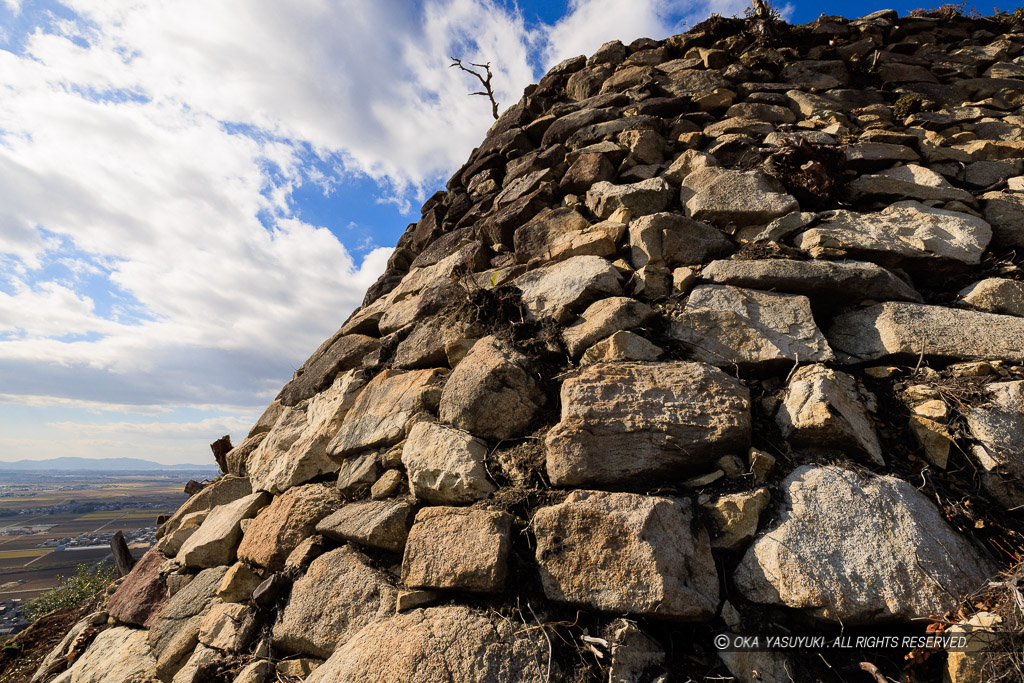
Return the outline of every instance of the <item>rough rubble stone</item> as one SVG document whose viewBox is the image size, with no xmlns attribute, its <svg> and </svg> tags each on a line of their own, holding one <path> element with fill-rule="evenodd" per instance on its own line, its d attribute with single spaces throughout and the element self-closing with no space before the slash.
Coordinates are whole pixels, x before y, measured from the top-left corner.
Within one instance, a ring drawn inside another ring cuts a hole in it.
<svg viewBox="0 0 1024 683">
<path fill-rule="evenodd" d="M 297 372 L 295 378 L 285 385 L 280 394 L 280 401 L 283 406 L 295 406 L 301 401 L 312 397 L 332 384 L 338 374 L 359 367 L 364 357 L 381 346 L 379 340 L 361 334 L 343 335 L 338 334 L 326 341 Z"/>
<path fill-rule="evenodd" d="M 200 526 L 183 544 L 177 555 L 177 562 L 189 567 L 204 568 L 234 563 L 237 548 L 242 537 L 241 521 L 252 517 L 270 501 L 270 495 L 264 492 L 258 492 L 213 509 Z"/>
<path fill-rule="evenodd" d="M 968 427 L 972 436 L 980 445 L 974 449 L 975 458 L 983 468 L 982 483 L 990 495 L 1006 508 L 1014 508 L 1024 504 L 1024 453 L 1020 447 L 1024 442 L 1024 381 L 992 382 L 985 386 L 985 403 L 971 406 L 966 415 Z"/>
<path fill-rule="evenodd" d="M 601 611 L 632 614 L 686 621 L 710 620 L 717 612 L 719 593 L 718 578 L 706 530 L 692 530 L 691 501 L 634 494 L 576 490 L 570 493 L 563 503 L 537 510 L 532 521 L 537 540 L 536 555 L 544 591 L 549 599 L 576 604 Z"/>
<path fill-rule="evenodd" d="M 644 325 L 655 316 L 654 310 L 648 305 L 627 297 L 609 297 L 598 301 L 588 307 L 574 324 L 563 328 L 562 335 L 570 355 L 574 358 L 580 357 L 584 351 L 598 341 L 607 337 L 620 330 L 626 330 Z"/>
<path fill-rule="evenodd" d="M 253 638 L 259 625 L 253 607 L 240 603 L 227 603 L 213 606 L 200 625 L 199 642 L 207 647 L 230 652 L 241 652 Z"/>
<path fill-rule="evenodd" d="M 632 266 L 638 269 L 652 264 L 670 267 L 702 264 L 709 259 L 726 255 L 733 249 L 732 243 L 718 229 L 678 214 L 668 213 L 657 213 L 635 219 L 629 224 L 629 236 Z"/>
<path fill-rule="evenodd" d="M 719 366 L 761 367 L 799 362 L 820 362 L 833 360 L 833 353 L 815 322 L 808 298 L 801 296 L 719 285 L 698 285 L 691 291 L 684 309 L 674 316 L 670 331 L 671 337 L 685 344 L 693 359 Z"/>
<path fill-rule="evenodd" d="M 116 627 L 100 632 L 86 650 L 74 663 L 71 667 L 58 676 L 52 679 L 52 683 L 117 683 L 135 681 L 142 683 L 151 680 L 155 667 L 155 662 L 148 645 L 145 631 L 122 627 Z"/>
<path fill-rule="evenodd" d="M 930 208 L 916 201 L 903 201 L 894 204 L 879 213 L 865 214 L 848 211 L 836 211 L 815 226 L 803 232 L 794 240 L 794 244 L 817 258 L 848 255 L 860 258 L 875 258 L 890 262 L 906 259 L 947 259 L 969 264 L 978 264 L 991 239 L 991 228 L 984 220 L 963 213 Z"/>
<path fill-rule="evenodd" d="M 624 361 L 655 361 L 663 354 L 664 350 L 638 335 L 628 331 L 618 331 L 607 338 L 595 344 L 586 350 L 580 360 L 581 366 L 601 362 Z"/>
<path fill-rule="evenodd" d="M 636 217 L 663 211 L 671 203 L 674 192 L 671 186 L 662 178 L 653 178 L 626 185 L 614 185 L 609 182 L 599 182 L 590 187 L 586 195 L 586 203 L 591 212 L 601 220 L 608 218 L 616 211 L 623 208 L 629 211 L 632 216 Z"/>
<path fill-rule="evenodd" d="M 614 253 L 616 244 L 624 229 L 622 225 L 616 222 L 591 226 L 589 222 L 573 208 L 563 207 L 544 211 L 516 230 L 514 237 L 514 249 L 519 263 L 527 263 L 536 259 L 547 261 L 561 261 L 573 256 L 584 255 L 606 256 Z"/>
<path fill-rule="evenodd" d="M 268 491 L 276 494 L 325 474 L 337 471 L 339 464 L 327 456 L 327 445 L 338 431 L 345 417 L 366 381 L 364 372 L 353 370 L 338 377 L 330 387 L 303 403 L 285 410 L 270 432 L 249 458 L 246 468 L 254 489 Z"/>
<path fill-rule="evenodd" d="M 840 362 L 850 364 L 886 359 L 892 361 L 916 359 L 923 353 L 925 358 L 938 358 L 956 360 L 1003 360 L 1013 363 L 1024 363 L 1024 320 L 1015 317 L 902 302 L 887 302 L 836 316 L 826 335 Z"/>
<path fill-rule="evenodd" d="M 345 496 L 352 496 L 373 485 L 379 477 L 381 472 L 381 455 L 375 451 L 370 451 L 362 454 L 349 457 L 342 462 L 336 484 L 337 489 Z"/>
<path fill-rule="evenodd" d="M 495 511 L 438 506 L 421 509 L 417 514 L 406 544 L 402 565 L 402 584 L 412 588 L 459 590 L 488 593 L 501 591 L 506 580 L 512 518 L 509 514 Z"/>
<path fill-rule="evenodd" d="M 553 486 L 611 486 L 673 474 L 697 471 L 709 467 L 718 457 L 749 446 L 751 424 L 748 390 L 723 372 L 705 364 L 681 362 L 649 363 L 601 363 L 583 368 L 578 376 L 565 380 L 561 390 L 561 419 L 545 438 L 546 470 Z"/>
<path fill-rule="evenodd" d="M 912 485 L 895 477 L 859 474 L 836 466 L 803 466 L 793 471 L 784 481 L 785 505 L 773 529 L 750 546 L 735 573 L 735 583 L 742 593 L 750 601 L 799 609 L 823 620 L 851 625 L 903 621 L 943 613 L 957 605 L 961 597 L 981 586 L 994 569 L 973 546 L 949 527 L 935 505 Z"/>
<path fill-rule="evenodd" d="M 106 608 L 109 615 L 121 623 L 144 627 L 148 627 L 156 617 L 167 599 L 166 583 L 160 569 L 166 558 L 155 546 L 145 553 L 125 579 L 108 599 Z"/>
<path fill-rule="evenodd" d="M 488 478 L 485 466 L 487 444 L 465 432 L 439 424 L 422 422 L 415 425 L 411 430 L 402 452 L 402 462 L 408 474 L 411 492 L 416 498 L 435 504 L 456 504 L 470 503 L 489 496 L 496 488 Z"/>
<path fill-rule="evenodd" d="M 981 203 L 985 220 L 990 224 L 993 232 L 992 247 L 1016 249 L 1024 248 L 1024 194 L 1013 192 L 989 192 L 981 195 Z"/>
<path fill-rule="evenodd" d="M 250 564 L 274 571 L 283 569 L 285 560 L 301 541 L 312 534 L 318 522 L 342 506 L 342 493 L 328 484 L 316 483 L 293 488 L 279 496 L 250 523 L 238 548 L 238 558 Z"/>
<path fill-rule="evenodd" d="M 774 291 L 807 296 L 815 306 L 835 307 L 858 303 L 866 299 L 885 300 L 901 300 L 919 302 L 923 299 L 911 286 L 890 271 L 873 263 L 853 261 L 803 261 L 783 259 L 766 260 L 724 260 L 712 261 L 701 270 L 700 278 L 706 282 L 767 291 Z"/>
<path fill-rule="evenodd" d="M 350 503 L 319 522 L 316 527 L 316 532 L 334 540 L 354 542 L 363 545 L 401 553 L 405 546 L 415 509 L 411 503 L 403 500 L 371 500 Z"/>
<path fill-rule="evenodd" d="M 712 167 L 696 169 L 683 179 L 681 199 L 685 206 L 687 215 L 698 221 L 705 221 L 718 226 L 763 224 L 800 208 L 797 200 L 784 192 L 779 184 L 760 171 L 741 172 Z"/>
<path fill-rule="evenodd" d="M 226 572 L 217 590 L 217 597 L 226 603 L 236 603 L 248 600 L 254 590 L 264 579 L 243 562 L 236 562 Z"/>
<path fill-rule="evenodd" d="M 171 683 L 203 683 L 210 677 L 208 672 L 230 664 L 225 652 L 199 644 L 183 666 L 171 679 Z"/>
<path fill-rule="evenodd" d="M 490 336 L 477 341 L 467 355 L 452 372 L 440 397 L 439 416 L 442 422 L 484 438 L 502 439 L 521 434 L 546 400 L 536 381 L 524 368 L 525 358 L 519 353 L 507 348 L 494 337 Z"/>
<path fill-rule="evenodd" d="M 908 164 L 883 171 L 873 175 L 864 175 L 851 182 L 847 187 L 851 200 L 856 201 L 871 198 L 897 198 L 914 199 L 924 201 L 929 200 L 973 202 L 973 196 L 968 192 L 954 187 L 941 175 L 925 167 L 914 164 Z"/>
<path fill-rule="evenodd" d="M 397 591 L 386 574 L 373 567 L 369 559 L 349 546 L 344 546 L 314 559 L 305 575 L 295 582 L 287 604 L 273 627 L 273 645 L 286 652 L 305 654 L 327 659 L 338 647 L 343 645 L 364 626 L 394 613 Z"/>
<path fill-rule="evenodd" d="M 525 314 L 531 320 L 551 318 L 560 323 L 567 322 L 574 312 L 581 310 L 596 299 L 608 296 L 620 296 L 622 292 L 620 273 L 603 257 L 583 255 L 530 271 L 513 280 L 513 285 L 519 289 Z"/>
<path fill-rule="evenodd" d="M 819 364 L 799 368 L 790 378 L 783 401 L 775 417 L 783 436 L 794 446 L 844 451 L 854 457 L 866 458 L 879 465 L 885 464 L 878 438 L 866 409 L 859 397 L 855 378 Z"/>
<path fill-rule="evenodd" d="M 959 292 L 959 297 L 963 303 L 975 309 L 992 313 L 1024 317 L 1024 282 L 1002 278 L 986 278 L 967 287 Z"/>
<path fill-rule="evenodd" d="M 665 652 L 657 642 L 648 636 L 633 622 L 626 619 L 617 619 L 607 626 L 604 635 L 610 646 L 609 683 L 638 683 L 657 671 L 665 662 Z"/>
<path fill-rule="evenodd" d="M 447 376 L 447 371 L 440 369 L 410 371 L 385 370 L 372 379 L 363 389 L 347 413 L 336 436 L 328 446 L 328 454 L 337 459 L 342 459 L 370 449 L 392 445 L 403 439 L 411 422 L 418 420 L 423 414 L 436 412 L 441 393 L 440 386 Z"/>
<path fill-rule="evenodd" d="M 770 501 L 769 489 L 763 487 L 756 490 L 724 495 L 708 503 L 701 502 L 702 506 L 706 509 L 717 526 L 719 534 L 711 541 L 711 547 L 737 550 L 747 544 L 757 532 L 760 515 Z"/>
<path fill-rule="evenodd" d="M 198 642 L 199 628 L 201 621 L 211 606 L 217 601 L 216 593 L 229 567 L 221 566 L 203 570 L 183 588 L 171 596 L 149 628 L 147 639 L 157 663 L 157 674 L 162 678 L 170 678 L 184 663 Z"/>
<path fill-rule="evenodd" d="M 248 478 L 231 475 L 225 475 L 192 496 L 173 514 L 169 520 L 159 527 L 156 535 L 161 539 L 173 533 L 181 524 L 183 519 L 189 515 L 198 512 L 207 512 L 213 508 L 249 495 L 253 492 Z"/>
<path fill-rule="evenodd" d="M 547 647 L 543 638 L 534 631 L 527 631 L 506 620 L 464 606 L 454 605 L 416 610 L 368 625 L 353 637 L 307 679 L 305 683 L 363 683 L 367 681 L 407 681 L 411 683 L 430 683 L 436 681 L 512 681 L 524 683 L 541 683 L 547 680 Z M 557 663 L 552 669 L 552 675 L 558 675 Z"/>
</svg>

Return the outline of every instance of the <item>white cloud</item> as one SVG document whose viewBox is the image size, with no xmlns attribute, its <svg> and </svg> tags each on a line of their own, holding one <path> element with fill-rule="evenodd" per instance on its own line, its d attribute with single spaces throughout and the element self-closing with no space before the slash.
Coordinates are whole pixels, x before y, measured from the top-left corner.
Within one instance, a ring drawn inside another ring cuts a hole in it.
<svg viewBox="0 0 1024 683">
<path fill-rule="evenodd" d="M 381 182 L 380 196 L 366 199 L 411 207 L 464 161 L 492 122 L 486 99 L 466 96 L 477 85 L 465 74 L 448 67 L 450 57 L 492 63 L 498 99 L 504 108 L 517 101 L 542 61 L 593 51 L 606 39 L 669 36 L 687 5 L 669 0 L 572 0 L 569 14 L 553 26 L 526 26 L 521 15 L 494 0 L 359 0 L 284 4 L 267 0 L 133 0 L 64 0 L 81 20 L 59 20 L 25 37 L 21 54 L 0 50 L 0 288 L 0 387 L 26 404 L 67 404 L 155 413 L 169 406 L 252 407 L 271 398 L 294 368 L 352 311 L 384 265 L 391 249 L 378 247 L 358 262 L 330 231 L 298 219 L 290 209 L 293 190 L 307 183 L 328 194 L 355 175 L 364 174 Z M 13 0 L 2 0 L 12 11 L 32 11 Z M 352 250 L 381 243 L 364 237 Z"/>
<path fill-rule="evenodd" d="M 642 37 L 663 38 L 672 33 L 675 27 L 670 17 L 679 7 L 681 3 L 668 0 L 633 0 L 626 2 L 619 0 L 570 0 L 569 13 L 547 31 L 545 58 L 546 65 L 550 66 L 564 59 L 582 54 L 589 56 L 604 43 L 613 40 L 620 40 L 627 44 L 633 40 Z"/>
</svg>

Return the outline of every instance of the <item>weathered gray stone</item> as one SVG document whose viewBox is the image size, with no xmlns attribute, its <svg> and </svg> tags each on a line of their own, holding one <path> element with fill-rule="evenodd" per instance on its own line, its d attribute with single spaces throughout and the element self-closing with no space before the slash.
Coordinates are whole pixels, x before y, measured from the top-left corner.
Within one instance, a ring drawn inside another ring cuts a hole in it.
<svg viewBox="0 0 1024 683">
<path fill-rule="evenodd" d="M 210 607 L 218 601 L 216 593 L 229 567 L 221 566 L 203 570 L 183 588 L 170 598 L 148 631 L 148 642 L 157 661 L 157 673 L 162 678 L 170 679 L 191 653 L 198 641 L 200 623 Z"/>
<path fill-rule="evenodd" d="M 832 351 L 815 322 L 808 298 L 801 296 L 719 285 L 697 285 L 692 291 L 683 310 L 675 316 L 670 329 L 671 336 L 687 346 L 693 359 L 721 366 L 737 365 L 750 368 L 801 362 L 820 362 L 832 360 Z"/>
<path fill-rule="evenodd" d="M 573 358 L 577 358 L 588 348 L 598 341 L 620 330 L 626 330 L 644 325 L 656 315 L 650 306 L 628 297 L 610 297 L 598 301 L 587 308 L 573 325 L 563 328 L 562 335 L 568 351 Z"/>
<path fill-rule="evenodd" d="M 543 211 L 517 230 L 514 236 L 514 246 L 517 260 L 521 263 L 527 263 L 536 259 L 547 261 L 559 261 L 581 255 L 607 256 L 615 253 L 617 244 L 626 226 L 615 220 L 603 221 L 593 226 L 573 208 L 563 207 Z"/>
<path fill-rule="evenodd" d="M 417 324 L 413 330 L 397 347 L 393 359 L 393 366 L 403 369 L 417 369 L 443 367 L 450 363 L 448 349 L 454 346 L 470 343 L 485 335 L 485 327 L 479 323 L 460 317 L 439 316 L 433 319 Z"/>
<path fill-rule="evenodd" d="M 1024 317 L 1024 282 L 1002 278 L 987 278 L 965 288 L 959 292 L 959 298 L 970 307 L 986 312 Z"/>
<path fill-rule="evenodd" d="M 372 486 L 380 476 L 381 468 L 381 456 L 375 450 L 346 458 L 342 463 L 339 469 L 339 475 L 336 486 L 343 495 L 349 496 L 354 495 L 360 491 Z"/>
<path fill-rule="evenodd" d="M 512 518 L 509 514 L 495 511 L 438 506 L 421 509 L 417 514 L 406 544 L 402 565 L 402 582 L 406 587 L 429 589 L 446 589 L 488 593 L 501 591 L 506 580 Z"/>
<path fill-rule="evenodd" d="M 864 405 L 859 398 L 856 380 L 847 374 L 819 365 L 803 366 L 792 374 L 782 403 L 776 415 L 776 420 L 784 437 L 794 446 L 820 448 L 843 451 L 855 457 L 864 457 L 880 466 L 885 464 L 878 438 Z"/>
<path fill-rule="evenodd" d="M 293 488 L 278 497 L 251 522 L 238 549 L 238 557 L 249 564 L 275 571 L 282 570 L 288 556 L 302 540 L 311 535 L 318 522 L 342 506 L 342 493 L 328 484 L 316 483 Z"/>
<path fill-rule="evenodd" d="M 628 331 L 618 331 L 587 349 L 579 362 L 583 365 L 592 364 L 600 362 L 627 361 L 655 361 L 663 354 L 664 350 L 640 336 Z"/>
<path fill-rule="evenodd" d="M 200 625 L 199 642 L 208 647 L 229 652 L 240 652 L 249 645 L 259 626 L 253 607 L 242 603 L 226 603 L 213 606 L 204 618 Z"/>
<path fill-rule="evenodd" d="M 414 683 L 440 681 L 503 681 L 527 683 L 539 683 L 551 679 L 547 674 L 547 645 L 541 635 L 515 626 L 509 621 L 462 606 L 455 605 L 416 610 L 368 625 L 356 634 L 307 679 L 306 683 L 363 683 L 367 681 L 409 681 Z M 552 675 L 558 675 L 557 663 L 552 669 Z"/>
<path fill-rule="evenodd" d="M 1018 249 L 1024 247 L 1024 194 L 1016 192 L 988 192 L 981 196 L 981 203 L 985 219 L 991 226 L 993 232 L 992 247 Z"/>
<path fill-rule="evenodd" d="M 452 372 L 441 395 L 439 415 L 442 421 L 481 437 L 501 439 L 520 434 L 529 424 L 537 410 L 547 401 L 534 379 L 524 369 L 525 358 L 519 353 L 504 347 L 493 335 L 477 341 L 469 353 Z"/>
<path fill-rule="evenodd" d="M 236 476 L 247 477 L 247 464 L 250 456 L 263 441 L 269 433 L 269 429 L 248 437 L 235 446 L 226 454 L 225 459 L 228 473 Z M 280 407 L 284 410 L 284 405 Z"/>
<path fill-rule="evenodd" d="M 750 435 L 749 390 L 721 371 L 705 364 L 680 362 L 648 363 L 601 363 L 583 368 L 578 376 L 564 381 L 561 391 L 561 420 L 548 434 L 545 441 L 547 473 L 554 486 L 611 485 L 704 469 L 724 454 L 748 447 Z"/>
<path fill-rule="evenodd" d="M 233 682 L 234 683 L 267 683 L 275 670 L 273 662 L 265 659 L 259 659 L 251 662 L 240 669 Z"/>
<path fill-rule="evenodd" d="M 636 217 L 663 211 L 671 202 L 674 193 L 672 188 L 663 178 L 653 178 L 626 185 L 614 185 L 609 182 L 597 182 L 586 193 L 586 204 L 593 214 L 602 220 L 608 218 L 616 211 L 623 208 L 628 210 L 632 216 Z"/>
<path fill-rule="evenodd" d="M 328 445 L 328 454 L 338 460 L 375 448 L 392 445 L 404 438 L 411 423 L 419 419 L 425 413 L 433 413 L 437 408 L 441 393 L 440 387 L 447 375 L 447 371 L 440 369 L 411 371 L 384 370 L 371 380 L 362 390 L 345 417 L 337 435 Z"/>
<path fill-rule="evenodd" d="M 989 494 L 1005 507 L 1014 508 L 1024 504 L 1024 415 L 1024 381 L 990 383 L 985 386 L 986 402 L 972 407 L 967 412 L 967 423 L 972 436 L 981 444 L 974 450 L 974 454 L 984 470 L 982 482 Z"/>
<path fill-rule="evenodd" d="M 183 666 L 173 676 L 170 683 L 204 683 L 209 677 L 210 672 L 229 664 L 228 656 L 223 651 L 209 647 L 200 643 L 188 658 Z"/>
<path fill-rule="evenodd" d="M 234 603 L 246 601 L 250 598 L 253 590 L 264 580 L 243 562 L 236 562 L 226 572 L 217 590 L 217 597 L 226 603 Z"/>
<path fill-rule="evenodd" d="M 295 407 L 287 408 L 261 444 L 254 450 L 247 463 L 247 470 L 254 489 L 268 491 L 276 494 L 325 474 L 337 471 L 339 465 L 327 456 L 327 445 L 335 435 L 366 381 L 364 373 L 360 370 L 352 370 L 339 376 L 327 389 Z"/>
<path fill-rule="evenodd" d="M 563 323 L 569 320 L 571 315 L 596 299 L 607 296 L 617 296 L 622 294 L 621 282 L 622 276 L 607 260 L 596 256 L 579 256 L 530 271 L 514 280 L 512 284 L 520 290 L 522 303 L 527 317 L 534 320 L 550 318 Z"/>
<path fill-rule="evenodd" d="M 968 541 L 951 530 L 934 504 L 907 482 L 888 476 L 864 475 L 835 466 L 806 466 L 796 469 L 785 481 L 785 506 L 774 528 L 749 548 L 735 573 L 736 584 L 747 599 L 760 603 L 781 605 L 803 610 L 823 620 L 851 624 L 904 621 L 945 612 L 958 604 L 961 597 L 981 586 L 994 569 Z"/>
<path fill-rule="evenodd" d="M 611 659 L 609 666 L 609 683 L 640 683 L 649 674 L 665 663 L 665 652 L 658 643 L 644 633 L 634 622 L 624 619 L 617 619 L 605 628 L 605 639 L 609 642 Z"/>
<path fill-rule="evenodd" d="M 704 264 L 708 259 L 728 254 L 734 246 L 721 231 L 708 225 L 675 213 L 657 213 L 638 218 L 629 224 L 629 234 L 632 266 L 638 269 L 652 264 L 670 267 Z"/>
<path fill-rule="evenodd" d="M 760 515 L 770 500 L 768 489 L 763 487 L 756 490 L 724 495 L 712 501 L 703 502 L 704 496 L 698 501 L 707 510 L 718 529 L 718 534 L 711 542 L 711 547 L 737 550 L 749 542 L 757 532 Z"/>
<path fill-rule="evenodd" d="M 954 187 L 941 175 L 925 167 L 914 164 L 909 164 L 882 171 L 876 174 L 862 176 L 852 181 L 847 187 L 850 196 L 853 201 L 871 198 L 901 198 L 921 200 L 959 201 L 972 202 L 974 197 L 968 192 Z"/>
<path fill-rule="evenodd" d="M 539 509 L 532 520 L 537 540 L 536 556 L 545 593 L 549 599 L 581 605 L 602 611 L 634 614 L 688 621 L 711 619 L 717 611 L 719 594 L 718 578 L 706 530 L 692 530 L 691 501 L 634 494 L 576 490 L 570 493 L 563 503 Z"/>
<path fill-rule="evenodd" d="M 349 546 L 344 546 L 319 557 L 311 564 L 306 574 L 294 584 L 287 604 L 273 628 L 273 645 L 287 652 L 307 654 L 322 658 L 328 657 L 339 647 L 343 645 L 364 626 L 394 613 L 397 592 L 387 575 L 371 566 L 369 559 Z"/>
<path fill-rule="evenodd" d="M 156 664 L 147 641 L 146 631 L 122 627 L 116 627 L 100 632 L 85 651 L 70 668 L 52 680 L 52 683 L 122 683 L 152 680 Z"/>
<path fill-rule="evenodd" d="M 303 365 L 296 373 L 295 377 L 281 390 L 280 399 L 282 406 L 296 406 L 300 401 L 310 398 L 330 386 L 339 374 L 359 367 L 364 357 L 381 346 L 379 340 L 361 334 L 343 335 L 339 332 L 324 343 Z"/>
<path fill-rule="evenodd" d="M 412 494 L 417 498 L 435 504 L 455 504 L 470 503 L 490 495 L 497 488 L 489 481 L 485 467 L 487 447 L 484 442 L 463 431 L 438 424 L 422 422 L 415 425 L 411 430 L 402 452 L 402 461 L 408 474 Z"/>
<path fill-rule="evenodd" d="M 849 79 L 849 74 L 845 63 L 841 60 L 800 60 L 788 64 L 781 69 L 779 76 L 783 81 L 795 83 L 806 89 L 819 90 L 829 90 L 845 85 Z"/>
<path fill-rule="evenodd" d="M 696 169 L 683 179 L 681 197 L 688 215 L 697 220 L 708 222 L 721 227 L 732 225 L 739 226 L 767 223 L 774 219 L 799 209 L 797 200 L 784 192 L 779 184 L 760 171 L 741 172 L 712 167 Z"/>
<path fill-rule="evenodd" d="M 814 304 L 830 308 L 853 304 L 867 299 L 921 301 L 921 295 L 892 272 L 873 263 L 853 261 L 803 261 L 784 259 L 760 260 L 720 260 L 709 263 L 700 272 L 701 279 L 713 283 L 769 291 L 776 291 L 807 296 Z"/>
<path fill-rule="evenodd" d="M 237 548 L 242 537 L 241 521 L 252 517 L 270 501 L 271 496 L 264 492 L 257 492 L 227 504 L 213 508 L 196 532 L 185 541 L 177 555 L 177 561 L 185 566 L 203 568 L 234 563 Z"/>
<path fill-rule="evenodd" d="M 893 361 L 915 359 L 923 353 L 924 357 L 963 360 L 1004 360 L 1014 363 L 1024 362 L 1024 320 L 1016 317 L 900 302 L 888 302 L 837 316 L 827 334 L 830 345 L 836 350 L 838 361 L 849 364 L 886 359 Z"/>
<path fill-rule="evenodd" d="M 158 539 L 171 535 L 181 524 L 183 519 L 189 515 L 198 512 L 207 512 L 214 507 L 222 505 L 246 496 L 253 492 L 250 483 L 247 478 L 227 474 L 192 496 L 173 514 L 169 520 L 159 527 L 157 533 Z M 178 548 L 163 551 L 168 554 L 175 554 L 184 538 L 178 541 Z"/>
<path fill-rule="evenodd" d="M 888 262 L 896 262 L 902 259 L 948 259 L 970 264 L 978 264 L 991 239 L 992 231 L 985 221 L 967 214 L 928 207 L 916 201 L 903 201 L 894 204 L 879 213 L 865 214 L 848 211 L 837 211 L 826 217 L 817 225 L 805 231 L 795 238 L 794 244 L 817 258 L 842 257 L 878 258 Z"/>
<path fill-rule="evenodd" d="M 350 503 L 319 522 L 316 527 L 317 533 L 339 541 L 350 541 L 364 545 L 400 553 L 405 546 L 413 516 L 414 507 L 410 502 L 399 500 L 371 500 Z"/>
</svg>

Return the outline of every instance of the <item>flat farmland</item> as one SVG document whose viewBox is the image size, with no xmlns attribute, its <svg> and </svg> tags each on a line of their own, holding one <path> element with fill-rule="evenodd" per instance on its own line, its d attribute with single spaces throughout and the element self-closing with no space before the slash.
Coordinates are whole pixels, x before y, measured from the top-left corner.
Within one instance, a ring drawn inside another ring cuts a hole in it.
<svg viewBox="0 0 1024 683">
<path fill-rule="evenodd" d="M 188 498 L 182 491 L 190 476 L 175 474 L 98 474 L 86 473 L 9 474 L 0 472 L 0 601 L 12 598 L 30 599 L 54 586 L 59 576 L 72 576 L 80 563 L 92 566 L 102 561 L 112 561 L 108 543 L 110 534 L 120 530 L 128 536 L 134 556 L 141 557 L 151 541 L 157 515 L 171 513 Z M 70 542 L 63 550 L 56 550 L 56 545 Z"/>
</svg>

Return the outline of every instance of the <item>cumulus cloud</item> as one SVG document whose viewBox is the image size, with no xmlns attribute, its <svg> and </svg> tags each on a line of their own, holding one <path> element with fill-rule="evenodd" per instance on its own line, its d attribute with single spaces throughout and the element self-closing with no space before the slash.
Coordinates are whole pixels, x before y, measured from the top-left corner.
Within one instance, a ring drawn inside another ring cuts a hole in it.
<svg viewBox="0 0 1024 683">
<path fill-rule="evenodd" d="M 293 196 L 304 185 L 328 193 L 357 177 L 378 182 L 377 200 L 412 207 L 459 166 L 492 123 L 486 100 L 466 95 L 477 84 L 449 66 L 449 57 L 493 64 L 498 102 L 508 107 L 545 67 L 565 56 L 590 53 L 608 39 L 669 36 L 694 5 L 666 0 L 571 0 L 566 16 L 552 25 L 528 25 L 514 4 L 492 0 L 343 0 L 331 3 L 281 3 L 268 0 L 134 0 L 63 0 L 69 19 L 41 13 L 15 52 L 0 51 L 0 250 L 0 400 L 23 405 L 76 405 L 152 414 L 173 406 L 199 405 L 250 420 L 312 350 L 348 316 L 385 264 L 390 248 L 375 248 L 358 259 L 374 242 L 341 243 L 338 235 L 295 214 Z M 102 441 L 94 432 L 80 434 L 79 455 Z M 4 0 L 5 7 L 24 16 L 33 6 Z M 7 458 L 28 448 L 2 443 Z M 68 422 L 49 427 L 65 434 L 74 431 Z"/>
</svg>

